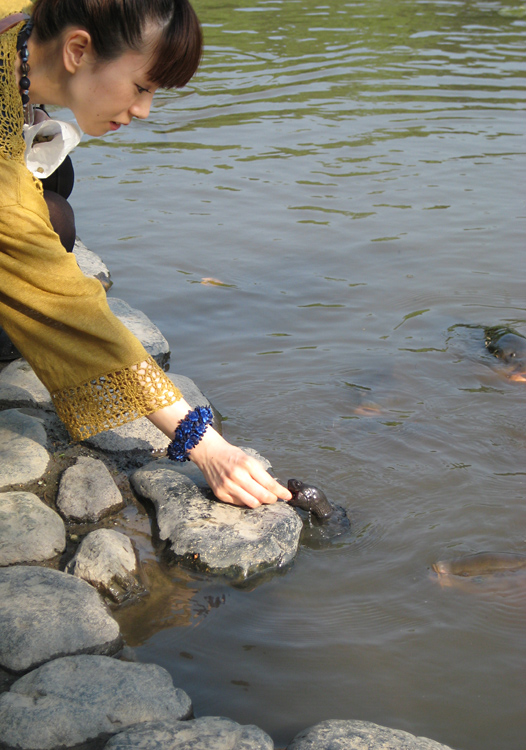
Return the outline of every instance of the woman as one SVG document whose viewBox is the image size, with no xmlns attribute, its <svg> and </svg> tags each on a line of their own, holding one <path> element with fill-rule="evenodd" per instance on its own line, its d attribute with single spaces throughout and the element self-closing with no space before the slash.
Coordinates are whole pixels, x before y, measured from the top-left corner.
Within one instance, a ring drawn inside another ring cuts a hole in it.
<svg viewBox="0 0 526 750">
<path fill-rule="evenodd" d="M 58 413 L 74 439 L 81 439 L 145 415 L 173 441 L 168 453 L 177 460 L 192 460 L 199 466 L 217 497 L 225 502 L 251 507 L 291 498 L 290 493 L 241 450 L 229 444 L 210 426 L 211 414 L 205 409 L 192 410 L 138 341 L 109 310 L 103 288 L 97 280 L 84 277 L 54 231 L 40 181 L 33 177 L 24 165 L 23 118 L 29 119 L 31 104 L 56 105 L 71 109 L 81 129 L 94 137 L 130 124 L 133 118 L 147 118 L 156 88 L 183 87 L 195 72 L 201 54 L 201 34 L 197 18 L 187 0 L 38 0 L 24 9 L 21 0 L 0 0 L 4 31 L 0 36 L 1 98 L 0 157 L 0 324 L 49 390 Z M 32 18 L 14 16 L 21 11 Z"/>
</svg>

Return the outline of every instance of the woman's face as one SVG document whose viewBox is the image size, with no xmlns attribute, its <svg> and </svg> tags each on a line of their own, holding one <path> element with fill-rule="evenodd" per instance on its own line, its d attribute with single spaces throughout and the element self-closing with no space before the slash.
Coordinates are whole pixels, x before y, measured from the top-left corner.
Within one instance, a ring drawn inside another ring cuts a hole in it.
<svg viewBox="0 0 526 750">
<path fill-rule="evenodd" d="M 87 57 L 69 81 L 67 95 L 67 106 L 72 110 L 81 129 L 89 135 L 100 136 L 110 131 L 118 130 L 121 126 L 128 125 L 134 117 L 142 119 L 148 116 L 157 86 L 147 79 L 147 73 L 151 66 L 151 51 L 141 52 L 129 50 L 111 62 L 97 63 Z"/>
</svg>

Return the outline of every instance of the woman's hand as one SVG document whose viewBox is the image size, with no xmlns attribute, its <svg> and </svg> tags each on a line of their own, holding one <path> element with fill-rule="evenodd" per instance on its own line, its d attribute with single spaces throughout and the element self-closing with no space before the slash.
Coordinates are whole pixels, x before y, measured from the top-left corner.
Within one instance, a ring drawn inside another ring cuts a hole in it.
<svg viewBox="0 0 526 750">
<path fill-rule="evenodd" d="M 206 430 L 199 444 L 190 451 L 189 456 L 202 472 L 208 484 L 218 499 L 230 504 L 255 508 L 265 504 L 271 504 L 280 499 L 287 501 L 292 498 L 291 493 L 268 474 L 257 460 L 229 443 L 210 426 Z M 183 398 L 173 404 L 149 415 L 150 421 L 172 440 L 176 426 L 190 410 L 190 406 Z"/>
<path fill-rule="evenodd" d="M 261 505 L 274 503 L 279 499 L 290 500 L 292 496 L 290 491 L 273 479 L 257 460 L 238 448 L 230 444 L 211 427 L 208 427 L 200 443 L 189 452 L 190 457 L 203 473 L 208 484 L 218 499 L 230 504 L 255 508 Z"/>
</svg>

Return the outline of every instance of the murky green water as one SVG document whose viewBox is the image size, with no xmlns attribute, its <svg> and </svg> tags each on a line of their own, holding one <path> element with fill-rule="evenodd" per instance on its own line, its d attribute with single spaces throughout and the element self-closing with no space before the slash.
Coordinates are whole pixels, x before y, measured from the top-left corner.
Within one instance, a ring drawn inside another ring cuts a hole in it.
<svg viewBox="0 0 526 750">
<path fill-rule="evenodd" d="M 484 351 L 482 326 L 506 324 L 525 334 L 524 231 L 526 9 L 520 1 L 381 0 L 317 4 L 314 0 L 211 3 L 199 0 L 208 49 L 199 75 L 184 93 L 159 95 L 151 119 L 101 140 L 88 140 L 76 151 L 78 231 L 86 243 L 105 258 L 115 278 L 114 295 L 145 311 L 161 328 L 173 347 L 172 369 L 194 378 L 227 419 L 224 432 L 234 443 L 253 445 L 271 460 L 278 475 L 313 480 L 352 514 L 354 534 L 344 545 L 325 550 L 302 548 L 291 571 L 244 592 L 174 572 L 171 583 L 144 608 L 126 614 L 127 630 L 141 660 L 161 663 L 193 698 L 197 715 L 222 715 L 263 727 L 281 747 L 299 730 L 327 717 L 365 719 L 433 738 L 460 750 L 524 750 L 526 733 L 526 576 L 517 575 L 496 583 L 442 589 L 429 573 L 433 561 L 473 550 L 526 550 L 525 384 L 511 382 Z M 209 276 L 225 286 L 201 284 Z"/>
</svg>

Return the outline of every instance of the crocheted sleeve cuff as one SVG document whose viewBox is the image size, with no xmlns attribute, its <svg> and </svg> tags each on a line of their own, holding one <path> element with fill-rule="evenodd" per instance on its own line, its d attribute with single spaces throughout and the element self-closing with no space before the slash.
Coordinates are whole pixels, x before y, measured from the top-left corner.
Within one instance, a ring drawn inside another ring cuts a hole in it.
<svg viewBox="0 0 526 750">
<path fill-rule="evenodd" d="M 178 401 L 183 396 L 153 358 L 149 358 L 129 367 L 105 374 L 76 386 L 52 392 L 51 396 L 58 415 L 74 440 L 80 441 L 100 432 L 111 429 L 157 411 Z"/>
</svg>

